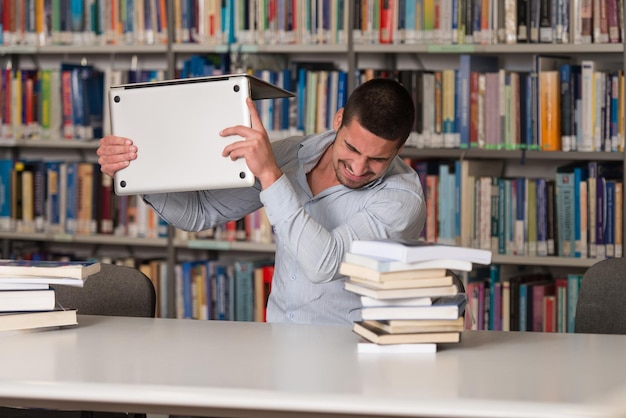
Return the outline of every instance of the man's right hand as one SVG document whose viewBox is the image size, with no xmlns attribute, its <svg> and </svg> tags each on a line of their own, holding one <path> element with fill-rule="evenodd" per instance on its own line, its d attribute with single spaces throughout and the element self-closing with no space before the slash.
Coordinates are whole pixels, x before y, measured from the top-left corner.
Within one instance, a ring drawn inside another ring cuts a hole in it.
<svg viewBox="0 0 626 418">
<path fill-rule="evenodd" d="M 111 135 L 103 137 L 100 141 L 100 144 L 97 150 L 98 162 L 100 164 L 102 172 L 112 177 L 117 171 L 128 166 L 132 160 L 137 159 L 137 148 L 130 139 Z"/>
</svg>

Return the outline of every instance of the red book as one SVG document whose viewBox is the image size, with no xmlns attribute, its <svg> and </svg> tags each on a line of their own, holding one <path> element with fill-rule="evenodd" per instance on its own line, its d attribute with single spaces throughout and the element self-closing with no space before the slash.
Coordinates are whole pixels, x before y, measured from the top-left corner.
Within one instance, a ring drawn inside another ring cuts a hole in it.
<svg viewBox="0 0 626 418">
<path fill-rule="evenodd" d="M 11 117 L 12 109 L 12 69 L 3 69 L 2 91 L 3 95 L 2 99 L 3 103 L 3 114 L 2 116 L 3 132 L 5 138 L 12 138 L 13 134 L 11 127 L 12 121 L 12 115 Z"/>
<path fill-rule="evenodd" d="M 380 20 L 379 39 L 379 43 L 384 44 L 388 44 L 392 43 L 393 39 L 393 30 L 394 26 L 393 11 L 393 4 L 394 0 L 380 0 Z"/>
<path fill-rule="evenodd" d="M 274 265 L 267 265 L 263 267 L 263 282 L 265 302 L 264 310 L 263 321 L 266 322 L 266 311 L 268 299 L 271 291 L 272 280 L 274 272 Z"/>
<path fill-rule="evenodd" d="M 556 307 L 557 303 L 556 300 L 556 296 L 552 295 L 548 295 L 544 297 L 543 304 L 544 317 L 543 318 L 543 332 L 556 332 Z"/>
<path fill-rule="evenodd" d="M 99 225 L 99 233 L 104 234 L 112 234 L 114 231 L 114 213 L 113 178 L 102 173 L 99 191 L 100 199 L 100 205 L 98 205 L 100 212 L 98 217 Z"/>
<path fill-rule="evenodd" d="M 31 133 L 31 129 L 34 124 L 34 113 L 35 99 L 34 82 L 33 77 L 29 74 L 27 70 L 23 70 L 22 75 L 22 80 L 24 87 L 24 95 L 23 93 L 24 100 L 23 104 L 24 108 L 22 124 L 22 131 L 25 137 L 29 137 Z"/>
<path fill-rule="evenodd" d="M 470 72 L 469 85 L 469 110 L 470 114 L 469 119 L 469 144 L 470 148 L 478 148 L 479 109 L 479 73 L 474 71 Z"/>
<path fill-rule="evenodd" d="M 549 296 L 554 296 L 555 292 L 555 286 L 554 282 L 540 282 L 530 285 L 532 290 L 532 328 L 528 329 L 534 331 L 544 331 L 544 322 L 545 318 L 544 307 L 544 299 Z"/>
<path fill-rule="evenodd" d="M 62 107 L 63 133 L 63 137 L 66 139 L 74 139 L 73 111 L 72 106 L 71 77 L 71 71 L 62 71 L 61 76 L 61 85 Z"/>
</svg>

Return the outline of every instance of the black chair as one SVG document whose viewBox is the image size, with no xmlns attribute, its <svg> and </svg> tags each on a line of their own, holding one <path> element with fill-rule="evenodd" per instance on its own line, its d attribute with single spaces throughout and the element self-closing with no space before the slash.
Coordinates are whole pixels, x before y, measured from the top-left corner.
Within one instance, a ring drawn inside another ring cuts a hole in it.
<svg viewBox="0 0 626 418">
<path fill-rule="evenodd" d="M 144 317 L 154 317 L 156 309 L 156 294 L 155 289 L 150 279 L 140 271 L 129 267 L 106 264 L 102 264 L 100 272 L 89 277 L 82 288 L 66 286 L 55 286 L 55 292 L 57 304 L 66 309 L 75 308 L 78 314 L 93 315 Z M 65 411 L 0 407 L 0 417 L 5 418 L 143 418 L 146 414 L 135 414 L 83 411 Z"/>
<path fill-rule="evenodd" d="M 603 260 L 593 265 L 585 272 L 581 284 L 576 308 L 574 332 L 579 333 L 618 334 L 626 334 L 626 304 L 624 304 L 624 298 L 626 294 L 626 258 L 612 258 Z"/>
</svg>

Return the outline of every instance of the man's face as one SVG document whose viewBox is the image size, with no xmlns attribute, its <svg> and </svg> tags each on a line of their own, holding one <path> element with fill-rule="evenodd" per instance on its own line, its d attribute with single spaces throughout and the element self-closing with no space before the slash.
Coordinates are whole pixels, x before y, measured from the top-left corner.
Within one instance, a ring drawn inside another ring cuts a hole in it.
<svg viewBox="0 0 626 418">
<path fill-rule="evenodd" d="M 338 181 L 345 186 L 354 189 L 360 188 L 382 176 L 398 153 L 397 142 L 386 140 L 373 134 L 361 126 L 356 119 L 342 127 L 338 130 L 333 146 L 332 161 Z"/>
</svg>

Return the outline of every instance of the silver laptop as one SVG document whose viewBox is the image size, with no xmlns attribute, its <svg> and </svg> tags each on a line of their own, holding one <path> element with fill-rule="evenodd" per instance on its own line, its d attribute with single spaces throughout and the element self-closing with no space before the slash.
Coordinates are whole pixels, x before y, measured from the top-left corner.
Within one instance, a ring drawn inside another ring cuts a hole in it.
<svg viewBox="0 0 626 418">
<path fill-rule="evenodd" d="M 293 94 L 256 77 L 246 74 L 234 74 L 112 86 L 109 91 L 112 131 L 114 135 L 130 138 L 138 148 L 137 158 L 127 167 L 115 173 L 114 181 L 116 195 L 126 195 L 246 187 L 253 186 L 255 180 L 242 157 L 234 162 L 228 157 L 222 157 L 225 145 L 243 139 L 239 136 L 223 137 L 218 134 L 224 128 L 237 125 L 251 126 L 250 115 L 245 101 L 248 96 L 255 100 L 288 97 Z"/>
</svg>

